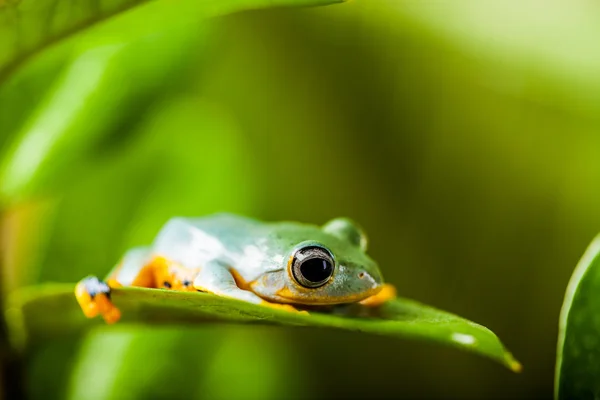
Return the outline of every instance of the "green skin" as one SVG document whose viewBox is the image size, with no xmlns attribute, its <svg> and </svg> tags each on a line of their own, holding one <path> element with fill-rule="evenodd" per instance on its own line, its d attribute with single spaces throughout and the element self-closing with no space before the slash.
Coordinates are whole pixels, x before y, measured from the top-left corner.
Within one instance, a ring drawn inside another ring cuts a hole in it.
<svg viewBox="0 0 600 400">
<path fill-rule="evenodd" d="M 277 303 L 315 305 L 338 304 L 360 301 L 379 292 L 384 283 L 378 266 L 366 253 L 366 237 L 361 228 L 348 218 L 336 218 L 321 226 L 292 222 L 263 222 L 231 214 L 221 213 L 199 218 L 174 218 L 165 223 L 151 247 L 133 249 L 125 255 L 121 268 L 116 273 L 116 279 L 122 284 L 129 285 L 143 266 L 153 257 L 159 255 L 190 269 L 200 268 L 192 284 L 196 289 L 255 303 L 259 303 L 265 300 Z M 333 257 L 333 273 L 326 283 L 316 288 L 307 288 L 298 282 L 292 271 L 293 260 L 298 250 L 309 245 L 325 248 Z M 237 286 L 231 272 L 233 269 L 248 285 L 247 291 Z"/>
</svg>

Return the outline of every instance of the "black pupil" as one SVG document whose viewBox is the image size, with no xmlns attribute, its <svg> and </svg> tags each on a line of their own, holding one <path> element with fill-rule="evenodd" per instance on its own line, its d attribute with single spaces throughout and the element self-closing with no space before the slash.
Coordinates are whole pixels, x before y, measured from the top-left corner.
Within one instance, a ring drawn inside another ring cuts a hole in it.
<svg viewBox="0 0 600 400">
<path fill-rule="evenodd" d="M 314 283 L 318 283 L 323 281 L 327 279 L 331 276 L 332 270 L 332 266 L 330 262 L 324 259 L 318 258 L 313 258 L 303 262 L 300 267 L 300 271 L 304 278 L 309 281 Z"/>
</svg>

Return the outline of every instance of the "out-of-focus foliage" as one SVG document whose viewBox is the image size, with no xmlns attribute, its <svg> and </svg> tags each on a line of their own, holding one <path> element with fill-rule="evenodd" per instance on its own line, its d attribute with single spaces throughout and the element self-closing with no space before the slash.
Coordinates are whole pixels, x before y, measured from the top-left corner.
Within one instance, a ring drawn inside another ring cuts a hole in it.
<svg viewBox="0 0 600 400">
<path fill-rule="evenodd" d="M 76 54 L 70 64 L 49 89 L 37 108 L 27 114 L 27 118 L 0 165 L 0 200 L 17 201 L 30 194 L 32 188 L 48 186 L 47 181 L 54 182 L 65 176 L 75 160 L 88 155 L 88 150 L 109 133 L 121 127 L 125 119 L 116 109 L 128 114 L 129 107 L 121 107 L 137 101 L 137 107 L 149 107 L 141 99 L 156 91 L 165 92 L 177 83 L 169 77 L 177 74 L 176 70 L 184 68 L 188 57 L 197 53 L 185 51 L 192 45 L 201 50 L 208 18 L 240 10 L 271 6 L 327 4 L 343 0 L 281 0 L 274 2 L 260 0 L 190 1 L 173 4 L 162 2 L 150 3 L 132 15 L 118 15 L 123 6 L 106 7 L 113 11 L 102 10 L 96 5 L 80 15 L 65 5 L 58 8 L 54 0 L 48 0 L 49 4 L 44 7 L 44 2 L 35 3 L 34 7 L 48 8 L 56 15 L 50 15 L 28 7 L 30 3 L 12 3 L 0 9 L 0 15 L 7 20 L 0 25 L 16 49 L 14 55 L 8 55 L 6 64 L 19 61 L 20 53 L 26 54 L 38 48 L 43 50 L 45 42 L 52 42 L 54 37 L 70 38 L 67 34 L 84 21 L 104 20 L 115 14 L 108 24 L 92 30 L 71 52 Z M 150 66 L 133 62 L 158 49 L 161 58 Z M 113 83 L 127 78 L 135 75 L 137 84 L 115 88 Z M 92 113 L 100 120 L 112 122 L 108 124 L 89 125 Z M 31 36 L 34 43 L 31 50 L 21 42 Z M 53 20 L 63 27 L 56 28 L 64 34 L 53 35 Z M 20 79 L 30 80 L 25 69 L 25 77 L 16 76 L 17 86 Z M 50 21 L 42 25 L 35 20 L 46 17 Z M 63 50 L 72 44 L 67 40 L 63 40 Z M 87 9 L 80 4 L 73 8 Z M 39 30 L 46 34 L 40 37 Z M 9 85 L 8 96 L 12 96 Z"/>
<path fill-rule="evenodd" d="M 103 0 L 99 1 L 81 0 L 72 0 L 60 2 L 56 0 L 44 0 L 33 2 L 14 0 L 3 0 L 0 4 L 0 36 L 3 40 L 3 44 L 0 48 L 0 82 L 17 69 L 29 58 L 32 58 L 47 48 L 95 25 L 102 22 L 109 23 L 100 28 L 101 32 L 108 35 L 96 36 L 94 46 L 118 42 L 123 30 L 129 38 L 155 35 L 166 24 L 185 25 L 198 22 L 200 18 L 212 17 L 243 10 L 282 6 L 305 6 L 324 5 L 344 1 L 342 0 L 279 0 L 275 1 L 263 0 L 206 0 L 194 1 L 182 0 L 172 3 L 158 1 L 148 4 L 146 0 Z M 132 8 L 136 8 L 134 17 L 129 17 Z"/>
<path fill-rule="evenodd" d="M 517 372 L 521 371 L 521 366 L 504 347 L 495 335 L 489 329 L 449 313 L 403 298 L 394 299 L 377 308 L 371 308 L 356 304 L 340 306 L 330 310 L 311 310 L 309 315 L 284 311 L 204 293 L 195 293 L 135 288 L 122 288 L 111 291 L 111 299 L 124 315 L 119 322 L 155 324 L 194 324 L 212 322 L 240 322 L 270 325 L 324 327 L 417 340 L 434 342 L 479 354 L 494 360 Z M 84 331 L 99 320 L 91 321 L 83 316 L 80 308 L 73 298 L 73 284 L 50 284 L 34 286 L 16 292 L 9 304 L 11 325 L 14 335 L 15 346 L 22 347 L 29 343 L 48 338 L 52 335 L 68 334 L 78 331 Z"/>
<path fill-rule="evenodd" d="M 289 398 L 303 398 L 305 393 L 299 381 L 286 386 L 286 371 L 277 366 L 281 363 L 293 363 L 294 359 L 288 350 L 285 338 L 276 338 L 270 343 L 268 352 L 263 351 L 261 346 L 247 346 L 248 341 L 262 341 L 263 333 L 259 330 L 250 328 L 240 333 L 236 328 L 228 327 L 221 328 L 219 332 L 213 330 L 184 328 L 154 328 L 150 331 L 131 328 L 97 328 L 84 342 L 69 382 L 68 398 L 75 400 L 83 398 L 89 399 L 158 398 L 194 398 L 229 399 L 242 397 L 248 399 L 278 399 L 283 390 L 294 389 Z M 156 358 L 150 368 L 142 366 L 148 356 L 148 342 L 155 344 L 153 351 Z M 237 357 L 254 360 L 252 369 L 231 361 Z M 121 362 L 124 357 L 140 362 Z M 105 367 L 114 364 L 121 366 L 116 369 Z M 242 388 L 238 387 L 234 382 L 247 384 Z"/>
<path fill-rule="evenodd" d="M 598 236 L 589 247 L 576 268 L 569 284 L 561 313 L 557 354 L 555 393 L 555 399 L 583 399 L 593 397 L 600 391 L 600 384 L 597 378 L 599 373 L 600 347 L 598 342 L 600 335 L 600 298 L 599 294 L 600 278 L 600 236 Z"/>
<path fill-rule="evenodd" d="M 222 18 L 203 28 L 166 18 L 163 24 L 149 24 L 151 11 L 139 20 L 126 12 L 113 24 L 102 24 L 32 58 L 0 88 L 0 146 L 6 151 L 35 123 L 55 93 L 81 93 L 84 87 L 63 88 L 78 60 L 100 51 L 98 46 L 115 43 L 124 47 L 101 77 L 101 92 L 94 94 L 94 110 L 71 120 L 68 130 L 81 139 L 87 132 L 94 141 L 67 143 L 55 170 L 40 175 L 40 186 L 23 188 L 29 199 L 8 209 L 5 236 L 9 288 L 44 281 L 72 282 L 90 273 L 103 275 L 129 246 L 148 243 L 164 221 L 175 214 L 200 215 L 216 211 L 238 212 L 265 219 L 291 219 L 319 223 L 342 214 L 360 221 L 370 237 L 370 254 L 381 264 L 386 280 L 396 284 L 401 294 L 466 317 L 493 329 L 526 366 L 522 375 L 515 375 L 481 359 L 431 346 L 343 332 L 213 327 L 181 333 L 181 347 L 171 343 L 175 333 L 155 334 L 153 330 L 99 332 L 80 341 L 73 337 L 40 344 L 27 351 L 27 380 L 33 399 L 75 395 L 90 366 L 98 380 L 119 386 L 143 376 L 168 377 L 170 371 L 189 371 L 190 393 L 216 393 L 227 385 L 224 399 L 265 390 L 265 398 L 373 398 L 549 398 L 552 393 L 558 315 L 568 278 L 585 245 L 600 229 L 600 186 L 598 74 L 599 6 L 593 2 L 483 1 L 424 2 L 387 0 L 355 0 L 339 6 L 299 10 L 254 11 Z M 127 25 L 158 29 L 153 36 L 127 37 Z M 102 351 L 108 369 L 90 359 Z"/>
</svg>

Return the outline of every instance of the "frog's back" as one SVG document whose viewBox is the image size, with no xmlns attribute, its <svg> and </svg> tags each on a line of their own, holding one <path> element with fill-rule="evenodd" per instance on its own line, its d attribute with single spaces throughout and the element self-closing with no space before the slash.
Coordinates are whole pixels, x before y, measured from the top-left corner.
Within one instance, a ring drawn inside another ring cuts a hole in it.
<svg viewBox="0 0 600 400">
<path fill-rule="evenodd" d="M 231 262 L 242 252 L 244 247 L 254 242 L 265 228 L 265 223 L 249 218 L 227 213 L 219 213 L 201 217 L 173 217 L 162 228 L 156 238 L 152 247 L 153 252 L 188 266 L 193 267 L 204 264 L 215 259 L 225 262 Z"/>
<path fill-rule="evenodd" d="M 171 223 L 182 223 L 216 237 L 226 238 L 233 234 L 235 236 L 246 237 L 251 236 L 250 233 L 265 226 L 264 223 L 247 217 L 229 213 L 217 213 L 215 214 L 199 217 L 175 217 L 170 219 L 165 226 Z"/>
</svg>

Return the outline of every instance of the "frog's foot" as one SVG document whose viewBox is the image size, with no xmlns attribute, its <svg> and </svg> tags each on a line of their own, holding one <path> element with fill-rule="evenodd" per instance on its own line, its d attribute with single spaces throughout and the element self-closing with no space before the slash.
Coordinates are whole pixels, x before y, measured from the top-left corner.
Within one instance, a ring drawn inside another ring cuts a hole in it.
<svg viewBox="0 0 600 400">
<path fill-rule="evenodd" d="M 375 295 L 369 297 L 361 301 L 360 300 L 360 304 L 370 307 L 375 307 L 379 306 L 388 301 L 396 297 L 396 290 L 394 286 L 390 284 L 384 284 L 382 290 Z"/>
<path fill-rule="evenodd" d="M 191 277 L 173 275 L 172 277 L 165 278 L 162 284 L 162 288 L 169 290 L 184 291 L 197 291 L 193 285 L 193 278 Z"/>
<path fill-rule="evenodd" d="M 188 269 L 179 264 L 161 256 L 154 256 L 149 263 L 144 266 L 134 281 L 132 285 L 145 287 L 160 288 L 168 290 L 183 291 L 195 291 L 193 284 L 194 278 L 198 273 L 198 269 Z"/>
<path fill-rule="evenodd" d="M 307 311 L 303 310 L 299 310 L 292 306 L 293 305 L 285 304 L 273 303 L 266 301 L 263 300 L 260 304 L 264 306 L 276 309 L 303 314 L 307 315 L 309 314 Z"/>
<path fill-rule="evenodd" d="M 118 308 L 110 300 L 111 287 L 110 285 L 94 276 L 89 276 L 80 281 L 75 288 L 75 296 L 85 316 L 89 318 L 93 318 L 99 314 L 103 317 L 106 322 L 110 324 L 117 322 L 120 318 L 121 314 Z"/>
</svg>

